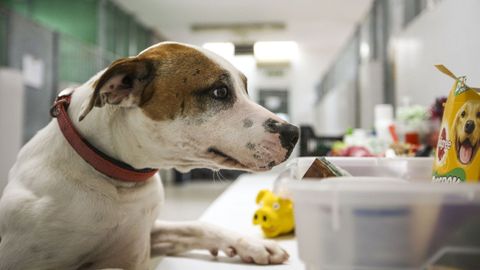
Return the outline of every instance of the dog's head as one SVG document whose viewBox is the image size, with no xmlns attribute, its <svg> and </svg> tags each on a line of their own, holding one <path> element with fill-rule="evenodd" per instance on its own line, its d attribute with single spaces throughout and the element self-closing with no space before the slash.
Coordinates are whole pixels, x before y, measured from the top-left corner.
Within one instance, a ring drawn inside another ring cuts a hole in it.
<svg viewBox="0 0 480 270">
<path fill-rule="evenodd" d="M 456 153 L 459 161 L 463 164 L 469 164 L 472 160 L 475 155 L 477 150 L 479 146 L 480 136 L 480 103 L 466 102 L 460 109 L 457 114 L 454 126 L 455 130 Z"/>
<path fill-rule="evenodd" d="M 287 159 L 296 143 L 299 135 L 298 128 L 282 120 L 274 114 L 249 99 L 247 89 L 247 78 L 229 63 L 215 54 L 196 47 L 175 43 L 161 43 L 145 50 L 135 57 L 121 59 L 111 64 L 94 84 L 94 91 L 91 98 L 83 107 L 80 118 L 84 118 L 92 108 L 114 105 L 122 109 L 126 119 L 131 119 L 133 125 L 139 129 L 138 145 L 158 163 L 150 166 L 174 167 L 183 171 L 198 167 L 238 169 L 254 171 L 267 170 Z"/>
</svg>

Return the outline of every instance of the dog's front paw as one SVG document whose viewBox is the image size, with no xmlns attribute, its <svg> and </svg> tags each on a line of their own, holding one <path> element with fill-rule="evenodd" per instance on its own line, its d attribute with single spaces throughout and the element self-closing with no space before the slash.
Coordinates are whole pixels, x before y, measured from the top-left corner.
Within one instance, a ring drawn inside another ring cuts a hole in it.
<svg viewBox="0 0 480 270">
<path fill-rule="evenodd" d="M 269 264 L 280 264 L 288 260 L 289 256 L 287 252 L 280 247 L 276 242 L 269 240 L 258 239 L 250 237 L 240 237 L 234 242 L 230 245 L 222 248 L 222 251 L 226 253 L 228 256 L 232 257 L 238 254 L 244 262 L 260 264 L 264 265 Z M 214 256 L 219 251 L 215 250 L 210 250 Z"/>
</svg>

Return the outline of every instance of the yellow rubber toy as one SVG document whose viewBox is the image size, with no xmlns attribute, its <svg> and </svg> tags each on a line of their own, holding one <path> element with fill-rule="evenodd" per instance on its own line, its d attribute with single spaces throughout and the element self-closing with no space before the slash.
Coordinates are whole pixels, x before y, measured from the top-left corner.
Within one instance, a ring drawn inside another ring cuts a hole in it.
<svg viewBox="0 0 480 270">
<path fill-rule="evenodd" d="M 268 239 L 292 232 L 294 228 L 293 204 L 291 200 L 286 198 L 282 198 L 276 195 L 272 192 L 268 190 L 262 190 L 257 194 L 256 202 L 260 207 L 255 213 L 253 219 L 253 225 L 260 225 L 264 234 Z"/>
</svg>

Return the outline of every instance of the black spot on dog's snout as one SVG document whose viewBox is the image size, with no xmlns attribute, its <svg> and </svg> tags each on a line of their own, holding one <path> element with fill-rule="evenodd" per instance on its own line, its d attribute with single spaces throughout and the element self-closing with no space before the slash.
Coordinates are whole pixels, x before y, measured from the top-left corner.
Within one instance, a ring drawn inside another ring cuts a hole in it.
<svg viewBox="0 0 480 270">
<path fill-rule="evenodd" d="M 475 129 L 475 124 L 472 120 L 468 120 L 465 125 L 464 130 L 467 134 L 472 134 Z"/>
<path fill-rule="evenodd" d="M 243 120 L 243 127 L 245 128 L 249 128 L 253 126 L 253 121 L 251 119 L 247 118 Z"/>
<path fill-rule="evenodd" d="M 273 119 L 270 118 L 266 120 L 263 125 L 266 131 L 270 133 L 278 133 L 279 131 L 279 127 L 281 124 L 277 121 Z"/>
<path fill-rule="evenodd" d="M 184 77 L 183 79 L 183 83 L 187 83 L 188 80 L 187 77 Z"/>
<path fill-rule="evenodd" d="M 246 144 L 246 148 L 250 150 L 254 150 L 256 146 L 254 143 L 249 142 Z"/>
<path fill-rule="evenodd" d="M 200 69 L 196 69 L 194 73 L 193 72 L 193 76 L 195 76 L 199 74 L 200 74 Z"/>
</svg>

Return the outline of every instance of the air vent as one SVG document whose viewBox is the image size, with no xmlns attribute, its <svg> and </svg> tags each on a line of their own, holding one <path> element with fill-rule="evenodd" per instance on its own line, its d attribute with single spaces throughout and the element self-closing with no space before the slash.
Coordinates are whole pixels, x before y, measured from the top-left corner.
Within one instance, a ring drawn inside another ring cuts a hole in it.
<svg viewBox="0 0 480 270">
<path fill-rule="evenodd" d="M 237 55 L 253 55 L 254 53 L 254 45 L 252 44 L 235 44 L 235 49 L 234 54 Z"/>
</svg>

